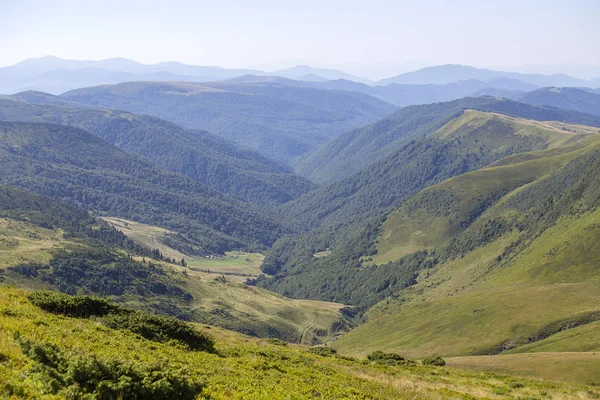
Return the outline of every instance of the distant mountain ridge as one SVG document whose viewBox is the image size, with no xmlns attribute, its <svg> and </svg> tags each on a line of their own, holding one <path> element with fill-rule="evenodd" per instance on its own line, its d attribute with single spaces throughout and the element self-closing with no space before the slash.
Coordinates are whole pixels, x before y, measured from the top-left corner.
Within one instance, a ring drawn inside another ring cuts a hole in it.
<svg viewBox="0 0 600 400">
<path fill-rule="evenodd" d="M 526 74 L 514 72 L 497 71 L 477 68 L 471 66 L 452 64 L 448 64 L 423 68 L 418 70 L 381 80 L 376 85 L 387 85 L 392 83 L 407 84 L 444 84 L 471 79 L 475 79 L 487 82 L 500 78 L 504 78 L 515 79 L 525 83 L 540 86 L 569 86 L 596 87 L 600 86 L 600 77 L 589 79 L 579 79 L 568 75 L 562 74 L 545 75 L 541 74 Z"/>
<path fill-rule="evenodd" d="M 144 64 L 124 58 L 114 58 L 96 61 L 86 60 L 68 60 L 52 56 L 39 57 L 41 58 L 28 59 L 11 66 L 0 68 L 0 93 L 9 94 L 29 90 L 34 90 L 48 92 L 54 94 L 60 94 L 77 88 L 95 86 L 103 84 L 115 84 L 131 81 L 180 81 L 203 82 L 218 81 L 237 77 L 249 74 L 258 75 L 278 75 L 289 78 L 314 81 L 334 79 L 350 79 L 367 83 L 368 79 L 355 76 L 338 70 L 317 68 L 306 66 L 298 66 L 275 72 L 269 72 L 252 69 L 232 69 L 215 66 L 196 66 L 173 61 L 150 64 Z"/>
<path fill-rule="evenodd" d="M 385 86 L 392 83 L 405 84 L 429 84 L 440 85 L 471 80 L 478 80 L 489 84 L 496 89 L 522 90 L 527 91 L 540 87 L 551 86 L 600 87 L 600 77 L 583 79 L 563 74 L 546 75 L 538 73 L 524 73 L 483 69 L 461 65 L 442 65 L 429 67 L 381 80 L 377 82 L 339 70 L 300 65 L 275 71 L 238 68 L 226 68 L 215 66 L 196 66 L 173 61 L 150 64 L 144 64 L 124 58 L 114 58 L 96 61 L 86 60 L 68 60 L 52 56 L 24 60 L 12 66 L 0 68 L 0 93 L 9 94 L 29 90 L 35 90 L 58 94 L 77 88 L 134 81 L 172 81 L 211 82 L 237 78 L 247 75 L 264 76 L 277 76 L 309 83 L 322 83 L 333 80 L 344 80 L 378 86 Z M 547 70 L 540 67 L 541 72 Z M 437 101 L 450 100 L 446 98 Z"/>
<path fill-rule="evenodd" d="M 600 116 L 600 92 L 594 92 L 576 88 L 564 87 L 560 88 L 556 87 L 548 87 L 535 90 L 516 97 L 516 100 L 533 105 L 549 106 L 567 110 L 572 110 Z"/>
<path fill-rule="evenodd" d="M 225 81 L 202 83 L 180 82 L 132 82 L 79 89 L 62 94 L 61 98 L 89 107 L 119 109 L 140 114 L 151 115 L 174 123 L 188 129 L 205 130 L 241 145 L 258 151 L 272 158 L 291 163 L 295 158 L 345 131 L 377 121 L 395 111 L 397 107 L 377 98 L 357 92 L 326 90 L 282 85 L 275 83 Z"/>
<path fill-rule="evenodd" d="M 476 98 L 465 98 L 448 102 L 405 107 L 376 123 L 350 131 L 322 145 L 298 159 L 295 165 L 297 173 L 321 184 L 333 182 L 347 177 L 379 159 L 395 151 L 411 140 L 430 133 L 455 117 L 466 109 L 473 109 L 496 112 L 516 117 L 540 120 L 552 120 L 600 127 L 600 117 L 576 112 L 545 107 L 532 106 L 506 99 L 485 96 Z"/>
</svg>

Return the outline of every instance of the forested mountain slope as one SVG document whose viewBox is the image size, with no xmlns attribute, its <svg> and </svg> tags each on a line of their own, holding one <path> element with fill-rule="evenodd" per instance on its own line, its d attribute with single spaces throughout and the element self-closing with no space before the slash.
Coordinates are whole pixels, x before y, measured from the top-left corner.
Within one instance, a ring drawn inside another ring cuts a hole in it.
<svg viewBox="0 0 600 400">
<path fill-rule="evenodd" d="M 505 99 L 484 96 L 476 98 L 466 98 L 449 102 L 406 107 L 387 117 L 373 124 L 348 132 L 321 146 L 304 156 L 296 163 L 295 168 L 298 173 L 318 183 L 326 183 L 340 180 L 357 172 L 381 158 L 399 149 L 411 140 L 427 135 L 458 116 L 465 109 L 496 112 L 514 117 L 544 121 L 556 121 L 600 127 L 600 117 L 576 112 L 528 105 Z"/>
<path fill-rule="evenodd" d="M 484 90 L 512 90 L 523 91 L 538 89 L 537 85 L 529 85 L 522 82 L 509 80 L 489 83 L 474 79 L 454 82 L 440 85 L 432 84 L 399 84 L 395 83 L 384 85 L 371 86 L 366 84 L 344 79 L 340 79 L 321 82 L 298 81 L 274 76 L 256 76 L 250 75 L 233 79 L 232 82 L 245 83 L 266 83 L 271 82 L 287 86 L 306 87 L 317 89 L 348 91 L 358 92 L 375 97 L 400 107 L 412 105 L 449 101 L 465 97 Z"/>
<path fill-rule="evenodd" d="M 476 79 L 488 82 L 501 79 L 508 80 L 517 80 L 527 84 L 542 86 L 567 86 L 596 87 L 600 81 L 600 78 L 586 79 L 582 79 L 563 74 L 554 74 L 550 75 L 535 73 L 523 73 L 491 70 L 472 67 L 467 65 L 449 64 L 425 67 L 421 69 L 385 79 L 378 82 L 381 85 L 393 83 L 410 84 L 442 84 L 471 79 Z"/>
<path fill-rule="evenodd" d="M 200 252 L 220 252 L 233 248 L 255 248 L 269 245 L 285 231 L 280 222 L 275 221 L 256 207 L 215 191 L 195 181 L 162 169 L 138 157 L 123 152 L 105 141 L 79 129 L 50 124 L 0 122 L 1 183 L 20 187 L 97 212 L 163 226 L 185 234 L 202 245 Z"/>
<path fill-rule="evenodd" d="M 572 110 L 595 115 L 600 115 L 600 95 L 584 89 L 565 87 L 561 88 L 555 87 L 547 87 L 526 93 L 516 99 L 521 102 L 533 105 L 548 106 L 561 109 Z"/>
<path fill-rule="evenodd" d="M 433 263 L 420 248 L 401 254 L 407 256 L 400 258 L 387 257 L 394 262 L 378 267 L 369 259 L 377 254 L 376 243 L 385 243 L 384 238 L 378 238 L 382 219 L 391 206 L 401 204 L 423 189 L 451 177 L 482 168 L 505 157 L 543 150 L 560 152 L 563 146 L 584 146 L 597 128 L 511 118 L 499 114 L 468 111 L 431 135 L 406 146 L 402 157 L 390 158 L 391 164 L 378 163 L 382 168 L 369 175 L 358 174 L 363 180 L 346 180 L 330 186 L 340 189 L 339 196 L 310 202 L 307 198 L 301 204 L 305 221 L 320 226 L 317 230 L 281 239 L 276 243 L 266 258 L 263 269 L 276 276 L 270 279 L 259 279 L 259 285 L 293 297 L 324 299 L 368 307 L 413 283 L 415 272 Z M 463 250 L 460 246 L 446 250 L 443 257 L 453 257 Z M 464 240 L 476 243 L 478 235 L 485 237 L 489 234 L 483 230 Z M 382 248 L 380 252 L 394 254 L 395 248 Z M 444 207 L 449 199 L 439 198 L 439 206 Z M 318 255 L 329 247 L 327 257 Z M 293 209 L 286 209 L 286 215 L 293 214 Z M 329 194 L 319 189 L 313 193 Z"/>
<path fill-rule="evenodd" d="M 393 206 L 420 190 L 447 178 L 482 167 L 511 154 L 546 148 L 573 137 L 567 129 L 588 133 L 595 132 L 595 128 L 570 126 L 559 123 L 547 123 L 509 117 L 499 114 L 469 110 L 461 112 L 459 117 L 451 120 L 431 134 L 412 140 L 404 145 L 397 151 L 350 177 L 322 187 L 281 207 L 285 215 L 296 217 L 312 226 L 334 225 L 361 218 L 366 214 Z"/>
<path fill-rule="evenodd" d="M 368 322 L 337 342 L 338 348 L 357 353 L 374 349 L 400 350 L 415 355 L 433 351 L 441 354 L 468 355 L 548 351 L 592 351 L 597 348 L 598 321 L 600 317 L 599 264 L 600 254 L 594 244 L 599 240 L 600 202 L 600 143 L 597 134 L 576 143 L 567 143 L 554 149 L 517 155 L 502 160 L 489 167 L 456 177 L 426 189 L 390 215 L 375 238 L 377 253 L 373 258 L 382 268 L 404 262 L 420 254 L 424 263 L 411 271 L 412 285 L 368 312 Z M 577 333 L 557 334 L 579 328 Z M 400 260 L 386 265 L 389 260 Z"/>
<path fill-rule="evenodd" d="M 188 177 L 223 193 L 228 193 L 260 205 L 271 205 L 284 203 L 312 189 L 314 185 L 305 179 L 294 175 L 290 168 L 253 151 L 242 149 L 231 142 L 203 131 L 190 132 L 174 124 L 154 117 L 144 116 L 116 110 L 65 107 L 45 104 L 30 104 L 23 101 L 12 101 L 8 99 L 0 100 L 0 121 L 46 122 L 71 126 L 83 129 L 110 142 L 124 151 L 141 155 L 160 166 Z M 36 92 L 23 92 L 12 97 L 30 102 L 60 104 L 66 100 L 60 97 Z"/>
<path fill-rule="evenodd" d="M 80 89 L 65 93 L 61 97 L 87 106 L 112 108 L 151 115 L 170 121 L 189 129 L 203 129 L 268 155 L 289 162 L 318 145 L 348 130 L 371 123 L 395 111 L 396 107 L 381 100 L 359 93 L 284 86 L 272 83 L 246 84 L 231 82 L 208 83 L 162 82 L 132 82 L 115 85 L 109 85 Z"/>
</svg>

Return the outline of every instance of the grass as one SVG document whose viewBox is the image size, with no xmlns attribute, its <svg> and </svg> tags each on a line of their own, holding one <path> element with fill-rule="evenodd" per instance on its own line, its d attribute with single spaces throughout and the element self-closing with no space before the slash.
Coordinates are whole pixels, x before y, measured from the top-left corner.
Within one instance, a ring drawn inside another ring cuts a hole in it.
<svg viewBox="0 0 600 400">
<path fill-rule="evenodd" d="M 177 267 L 172 267 L 187 275 L 185 288 L 193 295 L 192 309 L 200 321 L 255 336 L 266 337 L 273 336 L 293 342 L 312 344 L 327 342 L 339 333 L 333 326 L 343 321 L 340 312 L 341 304 L 317 301 L 290 299 L 269 291 L 244 284 L 235 276 L 223 276 Z M 341 328 L 346 326 L 342 323 Z"/>
<path fill-rule="evenodd" d="M 133 241 L 143 246 L 153 249 L 158 249 L 166 257 L 178 260 L 184 258 L 188 257 L 178 250 L 167 245 L 163 242 L 169 235 L 175 235 L 174 232 L 154 226 L 140 223 L 120 218 L 108 217 L 101 218 L 120 231 Z"/>
<path fill-rule="evenodd" d="M 454 367 L 477 371 L 484 371 L 505 374 L 513 374 L 528 377 L 542 378 L 548 380 L 558 380 L 577 383 L 595 385 L 600 384 L 600 353 L 586 352 L 542 352 L 536 353 L 511 354 L 491 356 L 457 357 L 447 358 L 447 365 Z"/>
<path fill-rule="evenodd" d="M 506 348 L 526 343 L 527 339 L 548 323 L 573 316 L 578 313 L 597 309 L 600 302 L 600 290 L 596 283 L 541 285 L 525 285 L 494 289 L 488 288 L 472 289 L 464 293 L 429 301 L 415 302 L 405 305 L 393 305 L 379 316 L 375 316 L 370 320 L 336 341 L 334 347 L 344 354 L 358 355 L 377 350 L 401 352 L 411 357 L 420 357 L 436 354 L 444 356 L 495 354 Z"/>
<path fill-rule="evenodd" d="M 12 219 L 0 218 L 0 268 L 4 268 L 10 266 L 21 263 L 36 262 L 48 262 L 51 257 L 50 250 L 63 246 L 68 242 L 63 239 L 63 232 L 59 230 L 54 230 L 42 228 L 29 223 L 25 221 L 17 221 Z"/>
<path fill-rule="evenodd" d="M 141 245 L 150 248 L 159 250 L 166 257 L 177 260 L 185 259 L 187 264 L 191 268 L 197 269 L 207 272 L 218 274 L 236 275 L 250 277 L 262 274 L 260 269 L 264 256 L 258 253 L 249 253 L 233 251 L 226 252 L 224 256 L 212 256 L 208 259 L 201 256 L 190 255 L 167 244 L 166 242 L 173 243 L 178 243 L 172 239 L 177 235 L 171 231 L 151 225 L 143 224 L 121 218 L 103 217 L 104 220 L 125 234 L 128 238 Z"/>
<path fill-rule="evenodd" d="M 330 250 L 327 250 L 323 251 L 317 252 L 313 254 L 313 257 L 318 258 L 322 258 L 326 257 L 330 255 L 332 251 Z"/>
<path fill-rule="evenodd" d="M 543 340 L 536 342 L 524 345 L 514 350 L 507 351 L 506 353 L 509 354 L 516 352 L 520 353 L 541 352 L 600 352 L 600 322 L 593 322 L 588 324 L 559 332 Z"/>
<path fill-rule="evenodd" d="M 584 135 L 597 134 L 598 128 L 582 125 L 570 124 L 554 121 L 539 121 L 512 117 L 505 115 L 492 112 L 485 112 L 474 110 L 465 110 L 461 117 L 454 119 L 436 131 L 435 134 L 443 138 L 460 135 L 463 136 L 472 132 L 480 128 L 491 121 L 497 123 L 501 123 L 509 127 L 514 134 L 525 136 L 539 136 L 549 140 L 549 147 L 555 147 L 564 143 L 576 134 Z"/>
<path fill-rule="evenodd" d="M 257 276 L 262 274 L 260 267 L 264 259 L 263 254 L 255 253 L 235 252 L 226 252 L 224 256 L 214 256 L 217 258 L 209 259 L 200 257 L 196 257 L 187 261 L 188 267 L 192 268 L 196 268 L 206 272 L 219 274 L 238 275 L 248 277 Z"/>
<path fill-rule="evenodd" d="M 548 382 L 446 367 L 376 365 L 366 361 L 326 357 L 310 353 L 306 347 L 293 345 L 284 346 L 264 340 L 253 339 L 217 328 L 198 325 L 200 329 L 214 338 L 217 354 L 191 351 L 174 343 L 158 343 L 149 341 L 131 332 L 114 330 L 92 319 L 76 319 L 46 313 L 29 303 L 25 297 L 26 291 L 0 286 L 0 394 L 4 397 L 23 398 L 56 399 L 60 397 L 44 393 L 49 388 L 44 385 L 43 375 L 36 373 L 31 362 L 24 356 L 13 335 L 17 332 L 27 340 L 55 345 L 67 356 L 94 356 L 101 361 L 116 360 L 146 365 L 161 363 L 180 369 L 188 378 L 202 383 L 202 391 L 196 395 L 198 399 L 308 399 L 312 398 L 333 399 L 503 399 L 510 398 L 595 399 L 599 394 L 597 389 L 585 385 Z"/>
</svg>

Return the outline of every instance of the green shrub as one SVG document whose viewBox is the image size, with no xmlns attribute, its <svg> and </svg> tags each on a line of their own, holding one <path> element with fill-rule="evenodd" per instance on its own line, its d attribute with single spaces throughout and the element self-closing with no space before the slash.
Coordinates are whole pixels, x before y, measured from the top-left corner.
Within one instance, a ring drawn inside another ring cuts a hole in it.
<svg viewBox="0 0 600 400">
<path fill-rule="evenodd" d="M 411 366 L 416 364 L 414 361 L 407 359 L 398 354 L 394 353 L 387 353 L 380 351 L 375 351 L 368 355 L 367 359 L 373 363 L 385 365 L 407 365 Z"/>
<path fill-rule="evenodd" d="M 203 383 L 190 378 L 186 371 L 180 369 L 176 369 L 165 364 L 128 363 L 115 359 L 107 361 L 100 360 L 93 355 L 86 355 L 68 356 L 58 347 L 52 344 L 42 342 L 37 343 L 16 334 L 15 339 L 19 345 L 23 354 L 34 362 L 32 370 L 42 382 L 46 393 L 59 395 L 66 398 L 91 399 L 166 399 L 175 398 L 187 400 L 196 398 L 203 388 Z"/>
<path fill-rule="evenodd" d="M 122 310 L 119 306 L 112 304 L 106 300 L 101 298 L 86 296 L 72 296 L 58 292 L 48 291 L 38 291 L 27 294 L 29 301 L 36 306 L 46 311 L 56 314 L 60 314 L 73 317 L 83 318 L 87 318 L 91 316 L 103 316 L 110 313 L 119 312 Z"/>
<path fill-rule="evenodd" d="M 136 333 L 147 339 L 159 342 L 167 342 L 174 340 L 184 343 L 191 349 L 196 350 L 214 351 L 214 342 L 209 336 L 196 330 L 192 325 L 170 316 L 154 315 L 145 312 L 128 309 L 111 303 L 104 299 L 86 296 L 72 296 L 61 293 L 49 291 L 40 291 L 28 294 L 28 299 L 35 305 L 48 312 L 74 317 L 85 318 L 93 316 L 100 317 L 100 321 L 105 325 L 113 329 L 126 330 Z"/>
<path fill-rule="evenodd" d="M 439 356 L 430 356 L 432 357 L 427 357 L 423 359 L 422 360 L 422 364 L 425 365 L 441 366 L 445 366 L 446 364 L 445 360 Z"/>
<path fill-rule="evenodd" d="M 327 347 L 320 346 L 316 347 L 313 347 L 308 350 L 311 353 L 326 357 L 329 357 L 337 355 L 337 351 L 334 349 Z"/>
<path fill-rule="evenodd" d="M 511 390 L 507 387 L 502 387 L 498 386 L 493 388 L 492 392 L 497 395 L 501 395 L 504 396 L 509 395 L 511 394 Z"/>
<path fill-rule="evenodd" d="M 288 344 L 289 343 L 285 341 L 277 338 L 269 338 L 268 341 L 271 345 L 272 344 L 280 346 L 287 346 Z"/>
<path fill-rule="evenodd" d="M 156 315 L 149 314 L 141 311 L 112 313 L 105 316 L 101 319 L 102 323 L 113 329 L 126 330 L 136 333 L 147 339 L 159 342 L 167 342 L 171 340 L 176 340 L 186 344 L 190 349 L 197 350 L 214 351 L 214 342 L 209 336 L 202 333 L 197 330 L 191 325 L 187 323 L 170 316 Z"/>
</svg>

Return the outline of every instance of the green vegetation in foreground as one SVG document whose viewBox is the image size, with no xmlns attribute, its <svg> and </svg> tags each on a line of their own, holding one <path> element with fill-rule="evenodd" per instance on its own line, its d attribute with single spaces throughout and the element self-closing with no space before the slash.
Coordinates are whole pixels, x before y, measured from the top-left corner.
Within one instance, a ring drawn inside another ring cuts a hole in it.
<svg viewBox="0 0 600 400">
<path fill-rule="evenodd" d="M 107 399 L 125 398 L 240 399 L 307 399 L 314 398 L 337 399 L 502 399 L 511 398 L 594 399 L 599 396 L 598 390 L 588 386 L 540 381 L 443 367 L 419 366 L 388 366 L 361 360 L 312 354 L 303 346 L 273 344 L 215 328 L 202 328 L 213 338 L 217 353 L 193 351 L 175 342 L 164 343 L 150 341 L 129 331 L 115 330 L 94 319 L 68 317 L 43 311 L 29 302 L 26 291 L 0 286 L 0 396 L 11 398 L 59 399 L 69 394 L 79 396 L 101 391 Z"/>
<path fill-rule="evenodd" d="M 598 386 L 600 377 L 600 354 L 593 352 L 554 352 L 546 353 L 535 353 L 506 354 L 491 356 L 476 356 L 454 357 L 446 359 L 448 366 L 476 371 L 483 371 L 504 374 L 518 375 L 527 377 L 540 378 L 548 380 L 556 380 Z"/>
<path fill-rule="evenodd" d="M 86 296 L 72 296 L 61 293 L 49 291 L 30 292 L 27 298 L 32 304 L 50 313 L 79 318 L 92 318 L 113 329 L 130 331 L 152 341 L 163 342 L 177 341 L 194 350 L 214 351 L 214 343 L 210 337 L 198 331 L 191 325 L 175 318 L 161 315 L 154 315 L 143 312 L 121 307 L 104 299 Z"/>
</svg>

